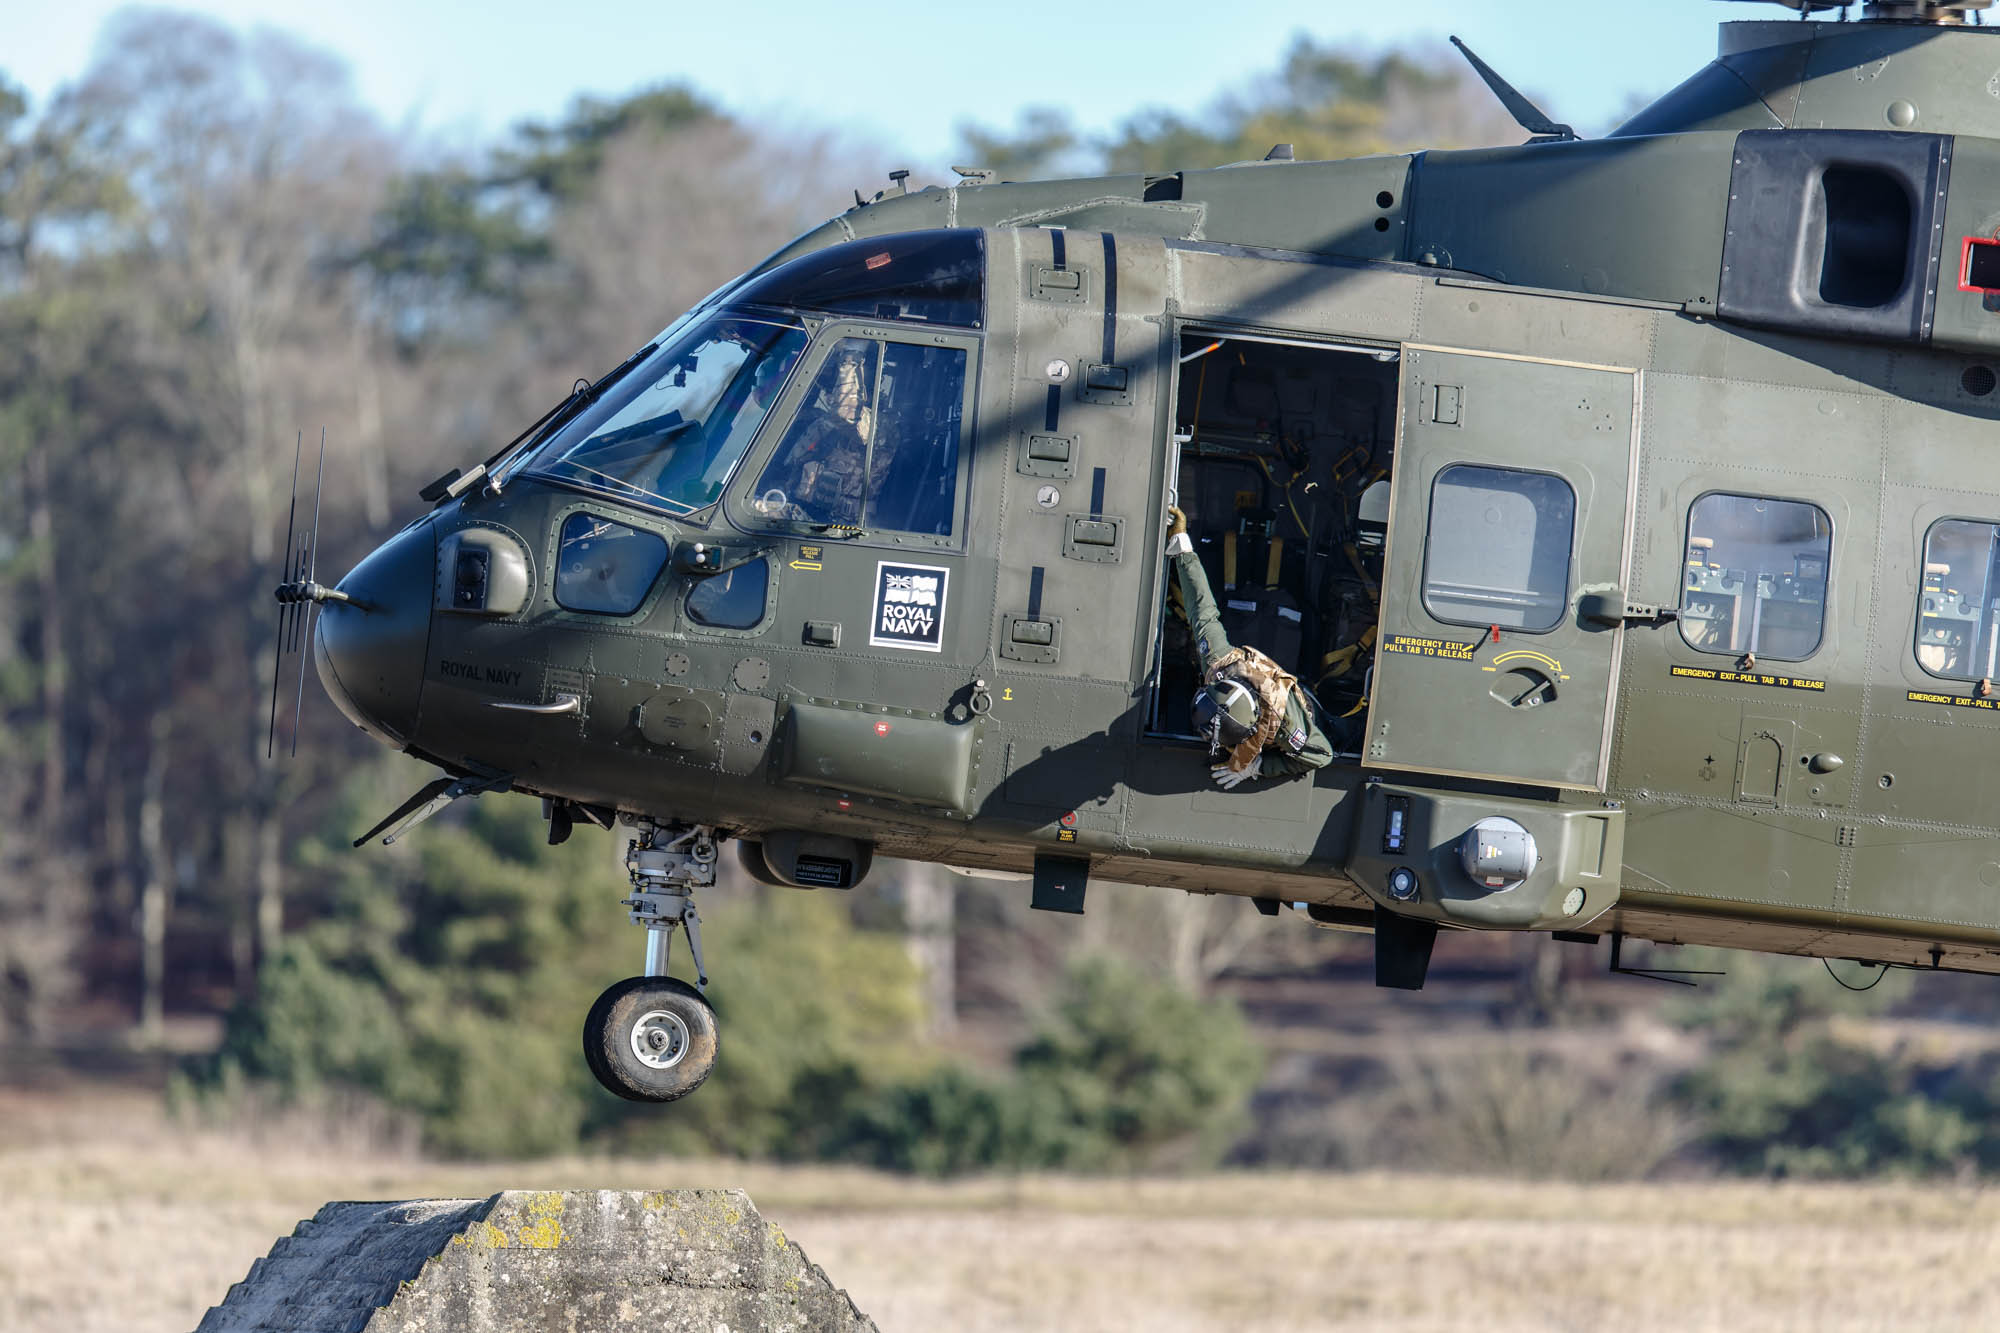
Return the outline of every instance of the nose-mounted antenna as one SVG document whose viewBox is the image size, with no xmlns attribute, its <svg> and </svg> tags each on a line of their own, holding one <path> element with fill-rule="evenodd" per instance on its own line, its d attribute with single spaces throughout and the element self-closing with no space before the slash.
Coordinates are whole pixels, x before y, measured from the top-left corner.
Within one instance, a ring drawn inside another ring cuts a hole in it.
<svg viewBox="0 0 2000 1333">
<path fill-rule="evenodd" d="M 362 606 L 350 596 L 315 581 L 324 469 L 325 431 L 322 427 L 316 466 L 312 521 L 308 533 L 296 533 L 297 502 L 303 439 L 302 429 L 296 441 L 294 467 L 283 568 L 284 580 L 273 592 L 280 606 L 267 741 L 267 758 L 274 756 L 276 722 L 283 660 L 287 653 L 298 655 L 298 673 L 290 751 L 295 756 L 301 718 L 305 672 L 305 651 L 311 640 L 311 623 L 316 617 L 316 606 L 331 600 Z"/>
</svg>

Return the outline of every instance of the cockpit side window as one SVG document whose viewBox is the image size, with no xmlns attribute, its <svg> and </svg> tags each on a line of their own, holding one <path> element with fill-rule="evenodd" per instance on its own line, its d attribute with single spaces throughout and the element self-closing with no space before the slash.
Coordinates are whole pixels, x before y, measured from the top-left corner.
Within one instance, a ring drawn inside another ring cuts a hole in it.
<svg viewBox="0 0 2000 1333">
<path fill-rule="evenodd" d="M 626 376 L 614 389 L 536 451 L 526 470 L 617 498 L 687 515 L 715 503 L 806 346 L 808 335 L 798 320 L 750 314 L 718 314 L 691 326 Z"/>
<path fill-rule="evenodd" d="M 941 536 L 953 535 L 961 453 L 967 355 L 965 349 L 849 336 L 839 340 L 826 357 L 795 419 L 756 484 L 754 506 L 763 517 L 814 524 Z"/>
<path fill-rule="evenodd" d="M 952 536 L 960 452 L 967 354 L 963 348 L 887 343 L 884 352 L 876 405 L 877 440 L 870 459 L 868 500 L 863 524 L 867 527 L 940 536 Z"/>
<path fill-rule="evenodd" d="M 764 516 L 816 524 L 860 526 L 867 487 L 867 452 L 873 436 L 873 404 L 881 344 L 871 339 L 849 337 L 841 340 L 825 359 L 785 437 L 757 483 L 756 507 Z"/>
<path fill-rule="evenodd" d="M 978 229 L 960 228 L 905 233 L 844 243 L 802 256 L 752 280 L 730 299 L 740 302 L 792 307 L 873 318 L 906 320 L 970 328 L 980 328 L 983 315 L 984 264 L 983 235 Z"/>
</svg>

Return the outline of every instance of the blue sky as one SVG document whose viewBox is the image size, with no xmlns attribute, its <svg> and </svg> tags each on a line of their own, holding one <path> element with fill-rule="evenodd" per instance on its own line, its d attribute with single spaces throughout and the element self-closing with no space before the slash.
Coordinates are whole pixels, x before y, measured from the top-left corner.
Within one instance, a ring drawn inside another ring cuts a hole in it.
<svg viewBox="0 0 2000 1333">
<path fill-rule="evenodd" d="M 187 6 L 241 27 L 266 24 L 287 28 L 345 57 L 363 100 L 389 122 L 465 143 L 489 137 L 525 117 L 551 117 L 577 93 L 617 94 L 667 79 L 687 80 L 733 111 L 778 128 L 835 129 L 867 151 L 919 165 L 944 161 L 963 119 L 1010 125 L 1018 108 L 1036 103 L 1065 105 L 1087 129 L 1106 129 L 1138 106 L 1155 103 L 1193 109 L 1272 65 L 1293 32 L 1380 46 L 1456 33 L 1510 79 L 1544 98 L 1545 108 L 1589 133 L 1612 122 L 1631 94 L 1663 92 L 1712 57 L 1719 20 L 1788 17 L 1779 7 L 1704 0 L 1293 0 L 1064 4 L 1032 0 L 985 4 L 906 0 L 740 0 L 733 4 L 524 0 L 358 0 L 310 5 L 273 0 L 210 0 Z M 0 0 L 0 69 L 41 100 L 84 68 L 101 25 L 121 5 L 100 0 L 69 0 L 59 5 Z"/>
</svg>

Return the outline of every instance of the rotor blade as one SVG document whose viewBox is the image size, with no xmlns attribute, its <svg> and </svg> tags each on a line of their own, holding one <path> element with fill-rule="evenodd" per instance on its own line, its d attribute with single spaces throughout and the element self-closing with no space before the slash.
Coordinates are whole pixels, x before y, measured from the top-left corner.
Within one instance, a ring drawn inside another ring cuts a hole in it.
<svg viewBox="0 0 2000 1333">
<path fill-rule="evenodd" d="M 305 618 L 304 648 L 299 654 L 299 673 L 291 747 L 292 756 L 296 756 L 302 709 L 303 690 L 305 675 L 305 664 L 310 654 L 312 636 L 319 610 L 314 606 Z"/>
<path fill-rule="evenodd" d="M 274 652 L 273 682 L 267 743 L 267 759 L 274 757 L 275 727 L 282 658 L 285 644 L 287 605 L 281 604 L 278 630 Z M 300 460 L 302 453 L 302 430 L 300 430 L 295 445 L 295 460 L 287 534 L 285 540 L 283 560 L 288 567 L 290 561 L 296 515 L 296 493 Z M 282 581 L 291 581 L 288 576 Z"/>
<path fill-rule="evenodd" d="M 300 623 L 304 628 L 299 655 L 298 678 L 291 754 L 296 755 L 299 728 L 301 720 L 306 659 L 310 651 L 312 629 L 318 614 L 316 606 L 307 614 L 301 616 Z M 306 577 L 309 583 L 316 573 L 316 568 L 323 482 L 325 439 L 325 428 L 322 428 L 316 471 L 314 509 L 310 555 Z"/>
<path fill-rule="evenodd" d="M 316 470 L 314 508 L 313 520 L 311 532 L 312 559 L 305 576 L 310 580 L 316 576 L 316 557 L 320 524 L 321 498 L 324 468 L 325 430 L 323 426 L 321 435 Z"/>
<path fill-rule="evenodd" d="M 274 757 L 276 715 L 286 629 L 285 616 L 288 608 L 281 606 L 278 630 L 274 646 L 273 680 L 271 696 L 269 726 L 267 734 L 267 759 Z"/>
</svg>

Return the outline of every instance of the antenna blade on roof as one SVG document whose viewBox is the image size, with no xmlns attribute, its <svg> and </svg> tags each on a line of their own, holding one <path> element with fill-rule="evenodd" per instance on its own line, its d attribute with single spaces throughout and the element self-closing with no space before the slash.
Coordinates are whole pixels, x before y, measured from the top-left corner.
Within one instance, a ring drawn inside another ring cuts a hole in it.
<svg viewBox="0 0 2000 1333">
<path fill-rule="evenodd" d="M 1464 42 L 1454 35 L 1448 39 L 1461 52 L 1519 125 L 1534 137 L 1573 140 L 1579 137 L 1569 125 L 1555 122 L 1474 53 Z"/>
</svg>

